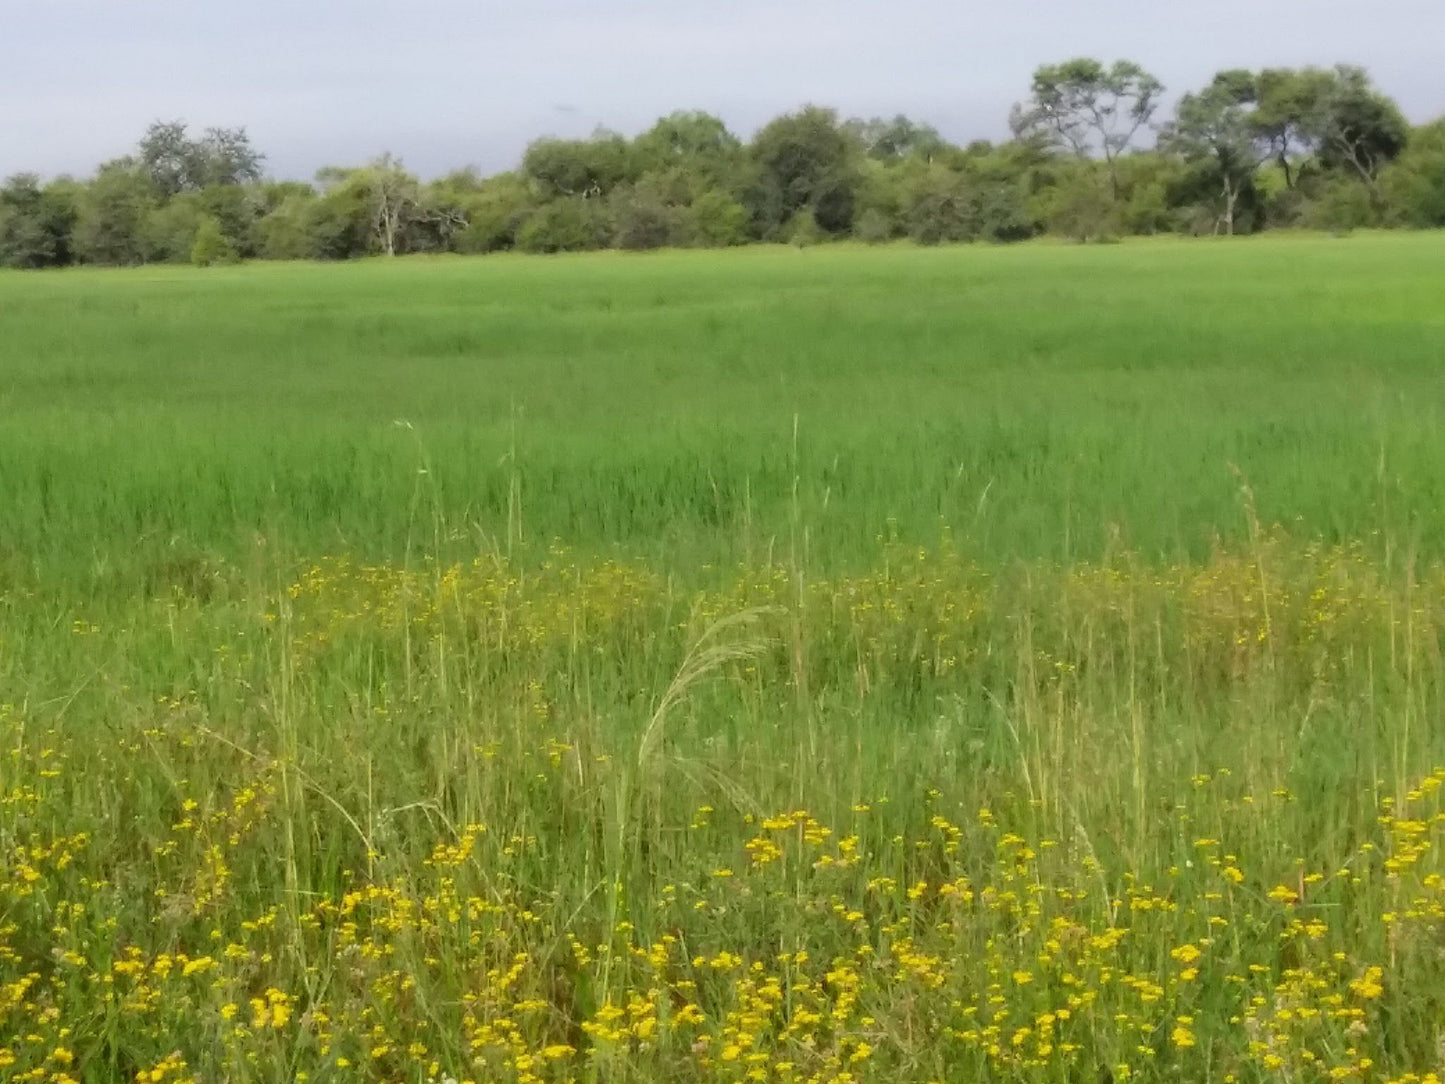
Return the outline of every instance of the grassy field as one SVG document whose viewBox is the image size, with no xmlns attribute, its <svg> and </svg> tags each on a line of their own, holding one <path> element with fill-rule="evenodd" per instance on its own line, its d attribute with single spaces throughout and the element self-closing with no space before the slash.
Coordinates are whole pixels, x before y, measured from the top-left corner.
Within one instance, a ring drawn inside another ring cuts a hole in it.
<svg viewBox="0 0 1445 1084">
<path fill-rule="evenodd" d="M 0 1081 L 475 1081 L 1432 1081 L 1445 1060 L 1445 698 L 1445 237 L 1396 235 L 1078 247 L 815 249 L 0 275 Z"/>
</svg>

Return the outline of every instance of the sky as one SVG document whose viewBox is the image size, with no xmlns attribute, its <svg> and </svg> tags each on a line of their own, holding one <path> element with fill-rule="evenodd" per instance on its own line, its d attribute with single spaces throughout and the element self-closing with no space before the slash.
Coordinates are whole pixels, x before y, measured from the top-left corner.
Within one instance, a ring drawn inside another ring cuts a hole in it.
<svg viewBox="0 0 1445 1084">
<path fill-rule="evenodd" d="M 127 153 L 153 119 L 183 119 L 196 128 L 244 125 L 276 177 L 309 179 L 320 166 L 357 164 L 388 150 L 425 178 L 468 164 L 489 173 L 515 166 L 527 142 L 540 135 L 583 136 L 601 125 L 632 135 L 675 108 L 714 111 L 744 138 L 773 116 L 809 102 L 833 106 L 845 115 L 908 115 L 932 123 L 954 141 L 1005 137 L 1010 106 L 1025 96 L 1036 65 L 1079 55 L 1135 59 L 1162 79 L 1173 96 L 1203 84 L 1221 67 L 1362 63 L 1416 123 L 1445 113 L 1439 51 L 1445 40 L 1445 0 L 994 0 L 709 0 L 231 0 L 0 0 L 0 173 L 87 174 L 103 160 Z"/>
</svg>

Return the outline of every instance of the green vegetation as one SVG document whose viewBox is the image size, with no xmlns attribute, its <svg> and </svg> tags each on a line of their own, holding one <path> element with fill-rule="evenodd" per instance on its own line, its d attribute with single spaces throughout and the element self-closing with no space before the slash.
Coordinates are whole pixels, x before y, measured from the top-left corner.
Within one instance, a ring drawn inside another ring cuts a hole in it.
<svg viewBox="0 0 1445 1084">
<path fill-rule="evenodd" d="M 312 184 L 265 179 L 263 156 L 242 129 L 213 128 L 196 137 L 179 121 L 152 123 L 131 155 L 103 164 L 87 183 L 17 174 L 0 186 L 0 267 L 187 262 L 200 243 L 202 265 L 239 258 L 334 260 L 371 254 L 723 247 L 757 241 L 811 244 L 846 238 L 878 243 L 906 237 L 923 244 L 968 241 L 1013 242 L 1044 234 L 1091 242 L 1129 235 L 1251 233 L 1276 227 L 1345 232 L 1362 227 L 1445 227 L 1443 119 L 1414 128 L 1361 67 L 1229 70 L 1179 100 L 1172 120 L 1159 113 L 1164 86 L 1138 63 L 1080 58 L 1038 68 L 1027 100 L 1014 107 L 1010 142 L 951 145 L 932 126 L 906 118 L 845 118 L 813 104 L 773 119 L 745 142 L 709 113 L 676 111 L 633 139 L 601 128 L 588 139 L 539 138 L 528 147 L 517 170 L 486 178 L 467 168 L 423 184 L 389 153 L 357 168 L 323 168 Z"/>
<path fill-rule="evenodd" d="M 1150 242 L 1098 250 L 1046 245 L 996 249 L 763 248 L 713 254 L 372 262 L 345 267 L 294 265 L 4 277 L 5 427 L 0 433 L 0 543 L 11 562 L 105 556 L 102 567 L 166 555 L 240 560 L 259 534 L 293 555 L 343 551 L 392 560 L 432 535 L 435 516 L 464 535 L 447 557 L 520 537 L 543 546 L 552 539 L 679 566 L 738 559 L 787 537 L 798 515 L 825 565 L 868 563 L 881 535 L 934 546 L 945 534 L 987 558 L 1100 558 L 1111 546 L 1162 559 L 1206 556 L 1217 537 L 1232 545 L 1245 537 L 1235 467 L 1254 487 L 1262 518 L 1338 543 L 1387 534 L 1397 545 L 1435 557 L 1445 536 L 1437 455 L 1442 395 L 1436 373 L 1445 251 L 1438 235 L 1381 235 L 1351 239 L 1299 238 L 1265 244 Z"/>
<path fill-rule="evenodd" d="M 39 1082 L 603 1081 L 1148 1080 L 1437 1082 L 1445 985 L 1445 740 L 1435 725 L 1445 689 L 1445 579 L 1440 360 L 1445 237 L 1425 233 L 995 247 L 762 246 L 718 252 L 233 265 L 207 225 L 206 266 L 0 275 L 0 1079 Z M 778 204 L 779 220 L 828 228 L 817 207 Z"/>
</svg>

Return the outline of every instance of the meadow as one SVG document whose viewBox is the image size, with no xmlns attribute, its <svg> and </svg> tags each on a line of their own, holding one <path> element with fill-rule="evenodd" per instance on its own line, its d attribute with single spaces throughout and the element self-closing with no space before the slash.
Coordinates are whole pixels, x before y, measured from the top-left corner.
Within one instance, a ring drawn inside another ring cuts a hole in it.
<svg viewBox="0 0 1445 1084">
<path fill-rule="evenodd" d="M 816 248 L 0 274 L 0 1080 L 53 1082 L 492 1081 L 1436 1081 L 1445 1061 L 1445 733 L 1445 431 L 1445 236 L 1401 234 L 1079 246 Z"/>
</svg>

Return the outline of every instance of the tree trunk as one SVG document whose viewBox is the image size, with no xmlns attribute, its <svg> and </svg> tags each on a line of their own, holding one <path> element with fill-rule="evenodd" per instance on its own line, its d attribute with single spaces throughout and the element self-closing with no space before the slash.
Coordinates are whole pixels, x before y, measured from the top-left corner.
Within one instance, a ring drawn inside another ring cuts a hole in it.
<svg viewBox="0 0 1445 1084">
<path fill-rule="evenodd" d="M 1224 217 L 1227 236 L 1234 236 L 1235 210 L 1239 192 L 1227 174 L 1224 179 L 1223 192 L 1225 199 L 1225 212 Z"/>
</svg>

